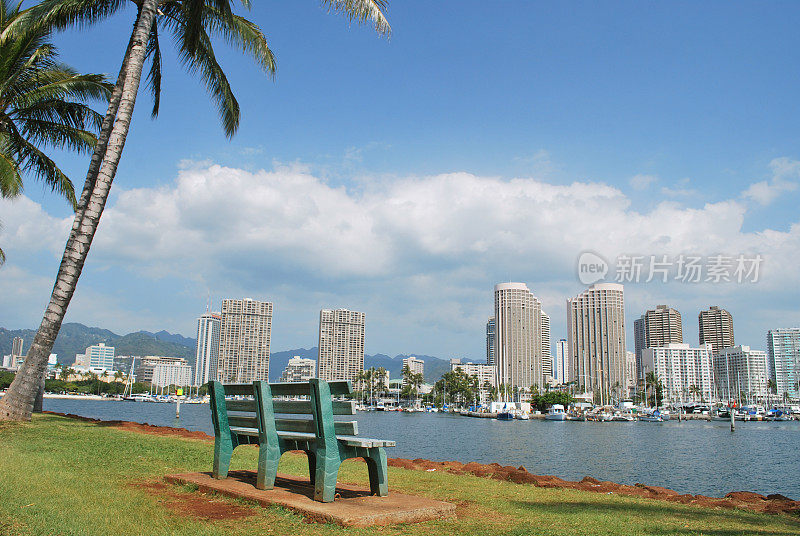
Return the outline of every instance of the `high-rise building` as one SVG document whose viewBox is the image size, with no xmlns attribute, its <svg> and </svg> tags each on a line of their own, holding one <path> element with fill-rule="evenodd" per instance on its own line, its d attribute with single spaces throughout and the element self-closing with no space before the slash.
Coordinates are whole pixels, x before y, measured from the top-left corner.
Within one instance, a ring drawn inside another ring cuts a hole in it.
<svg viewBox="0 0 800 536">
<path fill-rule="evenodd" d="M 288 362 L 280 378 L 280 382 L 304 382 L 316 377 L 316 360 L 312 359 L 302 358 L 299 356 L 293 356 Z"/>
<path fill-rule="evenodd" d="M 723 349 L 735 346 L 732 315 L 727 311 L 716 306 L 712 306 L 707 310 L 701 311 L 698 316 L 699 324 L 699 341 L 700 345 L 708 343 L 712 344 L 712 352 L 714 356 L 718 356 Z"/>
<path fill-rule="evenodd" d="M 740 345 L 735 347 L 723 348 L 717 356 L 713 356 L 714 375 L 717 393 L 723 400 L 737 400 L 740 405 L 766 397 L 767 367 L 766 351 L 753 350 L 748 346 Z"/>
<path fill-rule="evenodd" d="M 495 359 L 495 330 L 496 326 L 494 315 L 488 318 L 486 325 L 486 364 L 494 366 L 496 364 Z"/>
<path fill-rule="evenodd" d="M 424 361 L 413 356 L 408 357 L 403 359 L 403 371 L 407 366 L 411 374 L 420 374 L 424 376 Z M 403 379 L 403 385 L 407 384 L 405 377 Z"/>
<path fill-rule="evenodd" d="M 567 318 L 568 342 L 573 373 L 580 389 L 587 393 L 593 393 L 594 398 L 598 403 L 605 404 L 611 401 L 612 392 L 624 389 L 627 383 L 625 371 L 626 348 L 625 343 L 624 294 L 622 285 L 614 283 L 599 283 L 593 285 L 577 296 L 567 300 Z"/>
<path fill-rule="evenodd" d="M 565 384 L 571 381 L 570 372 L 570 363 L 569 358 L 568 343 L 566 339 L 559 339 L 556 344 L 556 354 L 553 363 L 553 376 L 557 384 Z"/>
<path fill-rule="evenodd" d="M 642 366 L 642 351 L 646 348 L 659 347 L 671 343 L 683 343 L 682 330 L 682 321 L 680 312 L 665 305 L 658 305 L 655 309 L 649 310 L 638 319 L 634 321 L 634 333 L 636 368 L 636 379 L 642 381 L 644 377 Z"/>
<path fill-rule="evenodd" d="M 767 349 L 769 378 L 774 384 L 776 394 L 783 399 L 784 395 L 792 399 L 800 399 L 800 328 L 789 328 L 769 330 L 767 334 Z"/>
<path fill-rule="evenodd" d="M 359 374 L 364 368 L 365 313 L 352 311 L 345 309 L 324 309 L 320 311 L 318 372 L 319 378 L 327 381 L 336 380 L 347 380 L 355 382 Z"/>
<path fill-rule="evenodd" d="M 223 299 L 221 309 L 219 353 L 217 364 L 217 380 L 224 383 L 246 383 L 258 380 L 268 381 L 273 303 L 248 299 Z"/>
<path fill-rule="evenodd" d="M 495 336 L 495 354 L 497 373 L 497 384 L 522 389 L 526 391 L 535 385 L 542 389 L 545 383 L 542 367 L 541 314 L 541 301 L 533 295 L 525 284 L 509 282 L 497 284 L 494 289 L 496 329 Z"/>
<path fill-rule="evenodd" d="M 548 377 L 552 379 L 553 373 L 553 360 L 551 352 L 551 340 L 550 317 L 543 311 L 541 311 L 541 345 L 542 367 L 542 372 L 546 381 Z"/>
<path fill-rule="evenodd" d="M 662 384 L 663 400 L 669 404 L 690 401 L 710 401 L 713 397 L 713 370 L 710 344 L 705 344 L 698 348 L 691 348 L 689 344 L 679 343 L 669 343 L 658 347 L 645 348 L 642 354 L 644 373 L 655 372 L 656 377 Z"/>
<path fill-rule="evenodd" d="M 216 313 L 204 313 L 198 320 L 194 385 L 199 386 L 203 385 L 208 382 L 217 378 L 217 367 L 219 354 L 220 342 L 221 315 Z"/>
<path fill-rule="evenodd" d="M 23 339 L 20 337 L 14 337 L 12 341 L 12 351 L 11 353 L 12 357 L 23 356 Z"/>
</svg>

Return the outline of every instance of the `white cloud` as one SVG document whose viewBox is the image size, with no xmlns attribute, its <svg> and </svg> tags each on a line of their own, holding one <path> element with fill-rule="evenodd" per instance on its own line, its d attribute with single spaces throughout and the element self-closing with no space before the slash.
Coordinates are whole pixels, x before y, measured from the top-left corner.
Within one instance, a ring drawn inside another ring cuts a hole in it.
<svg viewBox="0 0 800 536">
<path fill-rule="evenodd" d="M 368 311 L 372 351 L 427 351 L 449 346 L 460 353 L 464 333 L 478 333 L 491 309 L 491 285 L 502 280 L 523 280 L 541 297 L 553 320 L 554 340 L 563 335 L 564 300 L 581 289 L 573 270 L 578 253 L 589 248 L 612 260 L 621 254 L 659 255 L 760 253 L 765 257 L 761 283 L 751 289 L 672 284 L 666 292 L 699 309 L 707 301 L 746 295 L 757 301 L 785 294 L 785 288 L 800 288 L 800 223 L 784 231 L 742 232 L 748 205 L 733 199 L 690 208 L 676 201 L 663 201 L 647 212 L 637 212 L 623 191 L 603 183 L 585 182 L 557 185 L 526 178 L 508 180 L 458 173 L 366 183 L 354 191 L 331 185 L 302 165 L 279 165 L 257 172 L 202 163 L 183 163 L 174 182 L 165 186 L 117 191 L 115 203 L 106 210 L 88 263 L 96 273 L 108 269 L 118 300 L 140 301 L 148 320 L 130 330 L 161 323 L 163 328 L 187 330 L 209 288 L 213 296 L 248 295 L 276 300 L 275 348 L 313 344 L 316 314 L 320 306 L 348 307 Z M 23 198 L 0 206 L 6 228 L 0 235 L 3 248 L 60 253 L 70 221 L 51 217 L 34 202 Z M 164 312 L 144 290 L 150 280 L 161 301 L 173 284 L 182 286 L 171 299 L 179 303 Z M 79 294 L 99 284 L 91 276 L 83 278 Z M 631 304 L 640 305 L 633 286 L 627 293 Z M 776 160 L 774 174 L 790 173 Z M 52 281 L 35 283 L 49 293 Z M 37 267 L 29 263 L 25 268 L 38 277 Z"/>
<path fill-rule="evenodd" d="M 743 192 L 743 197 L 754 201 L 764 206 L 771 204 L 775 199 L 783 193 L 794 191 L 798 188 L 798 179 L 800 179 L 800 161 L 790 159 L 785 157 L 773 159 L 770 163 L 770 167 L 772 171 L 772 176 L 770 180 L 766 181 L 761 181 L 751 184 L 748 189 Z"/>
<path fill-rule="evenodd" d="M 658 177 L 653 175 L 643 174 L 638 174 L 633 177 L 629 179 L 629 183 L 634 189 L 639 191 L 647 189 L 651 185 L 658 182 Z"/>
</svg>

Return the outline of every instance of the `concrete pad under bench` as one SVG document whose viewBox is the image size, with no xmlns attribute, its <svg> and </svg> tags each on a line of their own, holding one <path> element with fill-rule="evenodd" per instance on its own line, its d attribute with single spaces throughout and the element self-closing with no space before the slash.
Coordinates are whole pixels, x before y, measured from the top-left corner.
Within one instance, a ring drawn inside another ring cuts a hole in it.
<svg viewBox="0 0 800 536">
<path fill-rule="evenodd" d="M 345 484 L 337 484 L 335 502 L 324 503 L 313 500 L 314 488 L 307 478 L 278 474 L 273 490 L 260 490 L 255 487 L 256 475 L 255 471 L 231 471 L 227 479 L 219 480 L 212 478 L 211 473 L 184 473 L 164 476 L 169 483 L 196 485 L 201 492 L 213 492 L 230 497 L 254 501 L 263 506 L 278 505 L 287 508 L 315 521 L 335 523 L 344 526 L 369 526 L 419 522 L 453 517 L 457 508 L 454 504 L 421 497 L 392 492 L 386 497 L 371 496 L 368 489 Z"/>
</svg>

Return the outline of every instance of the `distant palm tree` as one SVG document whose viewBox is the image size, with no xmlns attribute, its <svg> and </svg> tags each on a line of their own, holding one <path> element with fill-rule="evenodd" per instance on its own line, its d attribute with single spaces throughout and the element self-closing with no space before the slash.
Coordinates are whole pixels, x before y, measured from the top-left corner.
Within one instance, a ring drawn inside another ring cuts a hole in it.
<svg viewBox="0 0 800 536">
<path fill-rule="evenodd" d="M 23 175 L 29 175 L 42 182 L 53 191 L 65 197 L 74 209 L 76 205 L 73 183 L 44 151 L 48 148 L 67 149 L 85 153 L 92 151 L 97 141 L 92 131 L 98 131 L 103 117 L 87 106 L 84 101 L 109 99 L 112 85 L 106 83 L 103 75 L 93 74 L 81 75 L 71 68 L 57 61 L 57 50 L 48 40 L 50 34 L 46 27 L 27 30 L 14 38 L 0 37 L 0 198 L 14 198 L 23 191 Z M 13 6 L 8 0 L 0 0 L 0 36 L 20 19 L 20 5 Z M 5 261 L 5 255 L 0 248 L 0 265 Z"/>
<path fill-rule="evenodd" d="M 161 59 L 159 30 L 171 32 L 178 49 L 178 57 L 190 72 L 199 74 L 218 108 L 226 135 L 232 137 L 239 125 L 239 107 L 228 81 L 214 54 L 212 37 L 222 38 L 253 57 L 264 72 L 273 73 L 275 68 L 274 58 L 261 29 L 249 20 L 233 14 L 230 0 L 138 0 L 132 32 L 92 159 L 50 300 L 23 367 L 0 402 L 0 420 L 29 420 L 40 381 L 46 370 L 47 360 L 74 293 L 110 191 L 129 130 L 146 58 L 152 59 L 148 80 L 154 99 L 153 115 L 158 113 L 161 84 Z M 18 33 L 33 25 L 63 28 L 94 23 L 114 14 L 129 4 L 118 0 L 44 0 L 26 11 L 27 18 L 14 30 Z M 386 6 L 385 0 L 322 0 L 332 10 L 344 13 L 353 21 L 373 23 L 379 32 L 388 33 L 389 26 L 381 10 Z M 243 5 L 249 8 L 250 0 L 242 0 Z"/>
</svg>

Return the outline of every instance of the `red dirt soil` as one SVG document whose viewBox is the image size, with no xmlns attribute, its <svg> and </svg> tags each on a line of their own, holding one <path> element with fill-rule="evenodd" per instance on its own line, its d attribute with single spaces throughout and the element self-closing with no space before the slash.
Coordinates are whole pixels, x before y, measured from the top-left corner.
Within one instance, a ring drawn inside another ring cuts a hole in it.
<svg viewBox="0 0 800 536">
<path fill-rule="evenodd" d="M 242 507 L 214 497 L 204 493 L 180 493 L 173 487 L 163 482 L 141 482 L 129 484 L 133 488 L 141 489 L 154 496 L 159 497 L 159 502 L 166 508 L 179 515 L 207 521 L 212 521 L 232 519 L 240 519 L 252 516 L 256 514 L 255 510 Z"/>
<path fill-rule="evenodd" d="M 455 474 L 470 474 L 475 476 L 523 484 L 531 484 L 538 487 L 566 489 L 649 498 L 704 507 L 738 508 L 767 513 L 785 513 L 800 515 L 800 502 L 778 494 L 763 495 L 751 492 L 739 491 L 729 493 L 722 498 L 714 498 L 701 495 L 681 494 L 671 489 L 638 483 L 633 486 L 598 480 L 588 476 L 579 481 L 568 481 L 552 475 L 532 475 L 524 467 L 502 466 L 496 463 L 486 464 L 471 462 L 465 464 L 457 461 L 436 462 L 425 459 L 390 458 L 388 462 L 389 466 L 412 470 L 428 471 L 432 470 L 445 471 Z M 157 426 L 126 421 L 103 421 L 75 415 L 44 411 L 46 413 L 134 432 L 161 436 L 210 441 L 214 438 L 203 432 L 171 427 Z"/>
<path fill-rule="evenodd" d="M 649 486 L 638 483 L 632 486 L 606 481 L 600 481 L 591 477 L 585 477 L 580 481 L 568 481 L 552 475 L 532 475 L 524 467 L 502 466 L 496 463 L 482 464 L 472 462 L 465 464 L 456 461 L 436 462 L 424 459 L 413 459 L 391 458 L 388 462 L 390 466 L 413 470 L 435 471 L 445 471 L 455 474 L 469 474 L 481 477 L 523 484 L 531 484 L 538 487 L 567 489 L 656 499 L 704 507 L 739 508 L 768 513 L 785 513 L 800 514 L 800 502 L 777 494 L 765 496 L 757 493 L 740 491 L 728 493 L 724 498 L 714 498 L 701 495 L 681 494 L 673 490 L 656 486 Z"/>
</svg>

